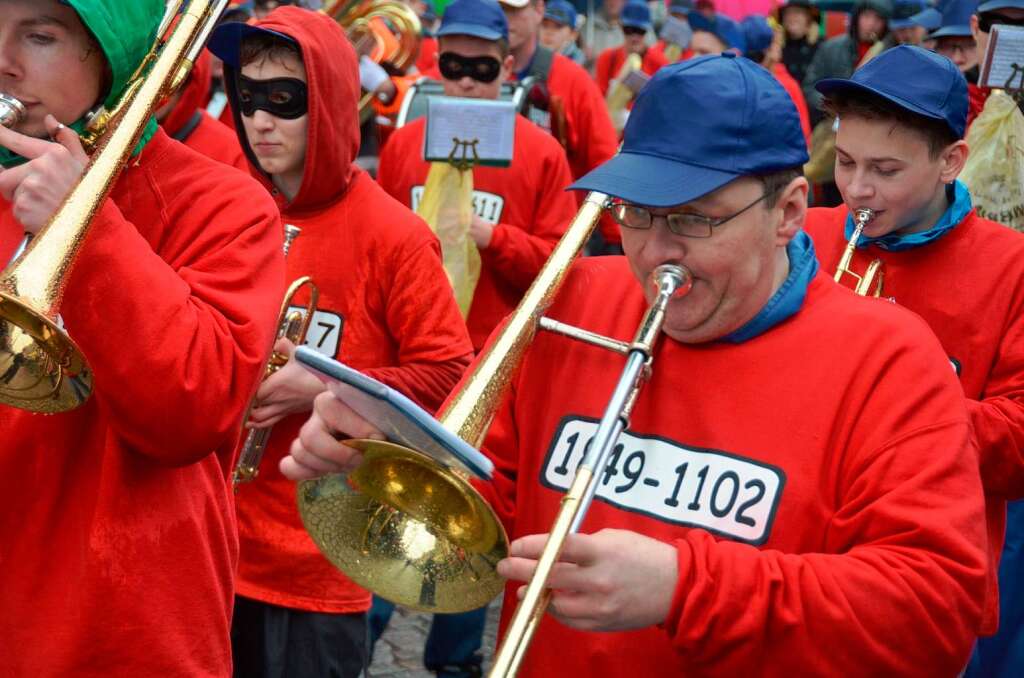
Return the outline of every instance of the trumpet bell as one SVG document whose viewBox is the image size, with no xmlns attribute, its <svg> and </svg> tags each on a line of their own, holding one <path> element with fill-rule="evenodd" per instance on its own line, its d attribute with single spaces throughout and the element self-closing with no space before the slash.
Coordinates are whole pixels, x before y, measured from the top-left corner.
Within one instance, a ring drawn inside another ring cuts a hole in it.
<svg viewBox="0 0 1024 678">
<path fill-rule="evenodd" d="M 14 295 L 0 291 L 0 403 L 36 413 L 52 414 L 76 408 L 87 400 L 93 388 L 93 378 L 82 353 L 66 333 L 58 325 Z"/>
<path fill-rule="evenodd" d="M 425 455 L 392 443 L 373 440 L 355 440 L 344 443 L 363 452 L 363 461 L 353 473 L 332 475 L 300 483 L 297 493 L 300 514 L 309 534 L 328 559 L 358 584 L 395 603 L 420 611 L 450 613 L 482 608 L 503 590 L 504 582 L 495 571 L 497 562 L 508 555 L 508 540 L 504 529 L 481 495 L 457 474 Z"/>
</svg>

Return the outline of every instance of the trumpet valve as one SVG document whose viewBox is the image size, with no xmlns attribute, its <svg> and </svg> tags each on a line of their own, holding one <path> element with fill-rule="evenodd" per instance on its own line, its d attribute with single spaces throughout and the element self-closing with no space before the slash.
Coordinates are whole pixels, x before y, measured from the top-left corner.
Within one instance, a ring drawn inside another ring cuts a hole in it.
<svg viewBox="0 0 1024 678">
<path fill-rule="evenodd" d="M 11 129 L 25 120 L 27 116 L 27 111 L 24 105 L 17 99 L 12 96 L 0 92 L 0 125 L 5 127 Z"/>
</svg>

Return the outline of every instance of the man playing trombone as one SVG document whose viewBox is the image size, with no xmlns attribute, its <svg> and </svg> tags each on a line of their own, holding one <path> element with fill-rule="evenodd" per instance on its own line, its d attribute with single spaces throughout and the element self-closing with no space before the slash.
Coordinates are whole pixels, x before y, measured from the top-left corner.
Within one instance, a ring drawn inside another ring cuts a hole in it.
<svg viewBox="0 0 1024 678">
<path fill-rule="evenodd" d="M 610 211 L 622 227 L 624 257 L 578 261 L 547 316 L 618 340 L 629 340 L 654 295 L 643 286 L 653 271 L 668 263 L 686 268 L 694 280 L 689 293 L 668 303 L 651 373 L 606 466 L 596 469 L 597 495 L 577 534 L 570 535 L 547 583 L 554 595 L 519 671 L 519 676 L 954 675 L 964 666 L 981 618 L 986 569 L 983 499 L 961 392 L 936 339 L 919 319 L 898 307 L 852 296 L 818 269 L 810 238 L 802 232 L 808 186 L 799 169 L 808 158 L 797 112 L 781 84 L 757 65 L 729 54 L 699 58 L 663 68 L 640 93 L 627 126 L 621 152 L 575 185 L 615 197 Z M 542 331 L 530 346 L 483 446 L 496 465 L 493 483 L 479 484 L 514 539 L 497 571 L 509 580 L 502 616 L 506 625 L 538 558 L 564 494 L 616 383 L 622 361 L 594 346 Z M 335 436 L 374 434 L 367 423 L 330 396 L 321 397 L 281 469 L 296 479 L 349 468 L 360 459 Z"/>
</svg>

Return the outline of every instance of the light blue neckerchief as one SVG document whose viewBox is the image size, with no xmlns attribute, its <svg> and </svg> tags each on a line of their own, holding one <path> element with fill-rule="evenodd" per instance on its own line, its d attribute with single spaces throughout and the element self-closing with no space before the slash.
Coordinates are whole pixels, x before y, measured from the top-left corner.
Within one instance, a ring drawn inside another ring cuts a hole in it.
<svg viewBox="0 0 1024 678">
<path fill-rule="evenodd" d="M 731 343 L 742 343 L 766 332 L 798 312 L 802 306 L 808 286 L 818 270 L 818 263 L 811 238 L 804 231 L 800 231 L 787 246 L 786 252 L 790 263 L 790 270 L 787 278 L 765 305 L 753 318 L 736 330 L 720 338 L 720 341 Z"/>
<path fill-rule="evenodd" d="M 863 248 L 873 244 L 886 251 L 900 251 L 923 246 L 945 235 L 965 219 L 973 207 L 969 189 L 958 179 L 951 187 L 947 187 L 947 195 L 950 200 L 950 205 L 934 226 L 926 231 L 902 235 L 892 233 L 876 238 L 862 236 L 858 242 L 857 248 Z M 849 241 L 855 229 L 854 221 L 852 215 L 848 215 L 845 224 L 845 239 Z"/>
</svg>

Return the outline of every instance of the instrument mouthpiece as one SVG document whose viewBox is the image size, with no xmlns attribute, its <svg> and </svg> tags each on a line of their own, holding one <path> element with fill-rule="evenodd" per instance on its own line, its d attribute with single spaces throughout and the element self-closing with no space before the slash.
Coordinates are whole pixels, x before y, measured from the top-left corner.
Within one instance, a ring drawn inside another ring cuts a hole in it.
<svg viewBox="0 0 1024 678">
<path fill-rule="evenodd" d="M 25 107 L 18 99 L 4 93 L 0 92 L 0 125 L 10 129 L 24 121 L 27 116 L 27 111 Z"/>
<path fill-rule="evenodd" d="M 855 210 L 855 216 L 856 220 L 860 223 L 867 224 L 875 215 L 874 211 L 869 208 L 859 208 Z"/>
<path fill-rule="evenodd" d="M 663 264 L 654 269 L 650 277 L 650 282 L 656 294 L 664 295 L 670 299 L 685 296 L 690 290 L 692 286 L 692 276 L 686 268 L 675 264 Z"/>
</svg>

